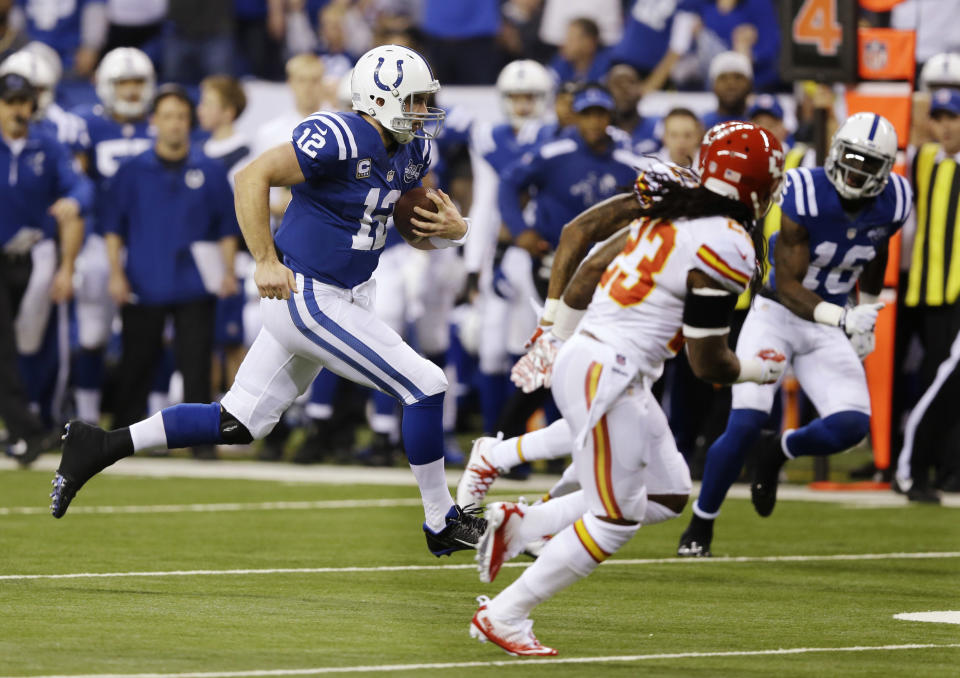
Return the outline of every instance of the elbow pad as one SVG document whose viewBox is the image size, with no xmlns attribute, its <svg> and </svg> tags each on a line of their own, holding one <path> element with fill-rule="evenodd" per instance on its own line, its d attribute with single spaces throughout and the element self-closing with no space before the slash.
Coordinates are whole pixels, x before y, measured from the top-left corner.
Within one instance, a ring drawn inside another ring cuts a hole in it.
<svg viewBox="0 0 960 678">
<path fill-rule="evenodd" d="M 730 320 L 736 305 L 737 296 L 725 290 L 705 287 L 688 290 L 685 299 L 683 317 L 683 334 L 686 339 L 695 339 L 726 334 L 730 332 Z"/>
</svg>

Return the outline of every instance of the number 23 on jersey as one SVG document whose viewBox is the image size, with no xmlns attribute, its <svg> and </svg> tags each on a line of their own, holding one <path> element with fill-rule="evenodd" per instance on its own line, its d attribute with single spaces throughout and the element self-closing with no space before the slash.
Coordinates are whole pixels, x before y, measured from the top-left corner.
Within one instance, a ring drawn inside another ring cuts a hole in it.
<svg viewBox="0 0 960 678">
<path fill-rule="evenodd" d="M 608 292 L 611 298 L 621 306 L 632 306 L 643 302 L 655 287 L 654 276 L 662 271 L 675 247 L 677 228 L 670 222 L 649 219 L 635 234 L 630 236 L 621 255 L 611 263 L 600 282 L 601 286 L 605 286 L 609 283 Z M 635 252 L 640 256 L 633 270 L 624 266 Z"/>
</svg>

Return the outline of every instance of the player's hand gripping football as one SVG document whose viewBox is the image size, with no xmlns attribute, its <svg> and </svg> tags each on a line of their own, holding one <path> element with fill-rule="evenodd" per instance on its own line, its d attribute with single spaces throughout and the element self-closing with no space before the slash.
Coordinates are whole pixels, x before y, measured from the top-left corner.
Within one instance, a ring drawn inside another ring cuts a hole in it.
<svg viewBox="0 0 960 678">
<path fill-rule="evenodd" d="M 511 381 L 525 393 L 530 393 L 540 388 L 549 388 L 552 380 L 552 366 L 562 342 L 554 337 L 549 330 L 539 327 L 527 345 L 529 350 L 514 366 L 511 371 Z"/>
<path fill-rule="evenodd" d="M 261 297 L 275 299 L 289 299 L 291 294 L 297 294 L 296 280 L 293 271 L 285 267 L 276 257 L 272 257 L 257 263 L 254 274 L 254 279 Z"/>
<path fill-rule="evenodd" d="M 418 206 L 413 209 L 417 217 L 411 218 L 410 223 L 414 226 L 413 233 L 418 236 L 426 238 L 435 237 L 452 240 L 458 240 L 466 234 L 468 226 L 448 195 L 438 188 L 425 194 L 436 204 L 437 212 L 428 211 Z"/>
</svg>

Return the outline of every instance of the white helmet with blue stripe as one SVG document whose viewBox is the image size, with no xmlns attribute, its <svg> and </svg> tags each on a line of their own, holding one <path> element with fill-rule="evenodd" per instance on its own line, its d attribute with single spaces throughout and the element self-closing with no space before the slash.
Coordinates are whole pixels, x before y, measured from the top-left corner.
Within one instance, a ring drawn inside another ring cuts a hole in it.
<svg viewBox="0 0 960 678">
<path fill-rule="evenodd" d="M 862 112 L 851 116 L 835 131 L 824 167 L 829 180 L 843 198 L 854 199 L 874 197 L 880 194 L 886 185 L 895 160 L 898 146 L 896 133 L 892 124 L 884 117 L 874 113 Z"/>
<path fill-rule="evenodd" d="M 141 50 L 131 47 L 117 47 L 104 55 L 95 73 L 95 82 L 97 94 L 106 109 L 110 112 L 126 118 L 137 118 L 145 115 L 154 97 L 156 82 L 155 70 L 149 57 Z M 135 98 L 128 101 L 117 96 L 116 87 L 117 82 L 139 80 L 144 83 Z"/>
<path fill-rule="evenodd" d="M 929 91 L 941 88 L 960 88 L 960 54 L 946 52 L 935 55 L 928 59 L 921 70 L 919 78 L 919 90 L 924 91 Z"/>
<path fill-rule="evenodd" d="M 354 68 L 351 80 L 352 102 L 354 110 L 370 115 L 392 134 L 399 143 L 408 143 L 414 138 L 432 139 L 440 134 L 445 114 L 441 108 L 427 107 L 423 113 L 413 110 L 418 101 L 439 91 L 440 86 L 425 58 L 412 49 L 397 45 L 384 45 L 372 49 L 361 56 Z"/>
<path fill-rule="evenodd" d="M 550 96 L 553 90 L 554 82 L 546 68 L 534 60 L 526 59 L 509 62 L 501 71 L 496 82 L 504 112 L 510 123 L 517 130 L 528 120 L 539 120 L 544 116 Z M 523 103 L 519 105 L 514 98 L 530 96 L 529 106 Z"/>
</svg>

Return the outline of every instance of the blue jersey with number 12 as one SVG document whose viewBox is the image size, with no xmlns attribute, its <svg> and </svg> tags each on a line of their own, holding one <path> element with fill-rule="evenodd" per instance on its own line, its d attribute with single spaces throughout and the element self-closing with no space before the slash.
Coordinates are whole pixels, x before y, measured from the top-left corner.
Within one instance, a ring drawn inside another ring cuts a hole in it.
<svg viewBox="0 0 960 678">
<path fill-rule="evenodd" d="M 856 283 L 864 266 L 876 257 L 877 251 L 904 223 L 909 215 L 912 202 L 912 192 L 906 180 L 899 175 L 891 174 L 884 190 L 853 217 L 845 212 L 839 196 L 822 167 L 793 169 L 787 172 L 780 205 L 783 213 L 809 233 L 810 260 L 803 285 L 825 300 L 842 306 Z M 770 284 L 775 287 L 775 270 L 771 275 Z"/>
<path fill-rule="evenodd" d="M 419 185 L 431 162 L 432 142 L 419 139 L 397 146 L 393 154 L 389 154 L 377 130 L 357 113 L 318 112 L 308 117 L 294 129 L 292 140 L 296 156 L 306 181 L 292 186 L 292 199 L 274 239 L 284 258 L 284 263 L 293 270 L 324 283 L 350 289 L 368 280 L 376 267 L 385 244 L 387 224 L 396 202 L 402 194 Z"/>
</svg>

